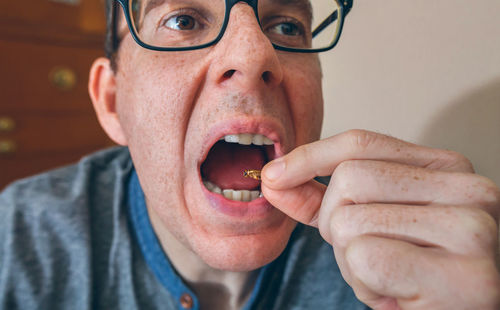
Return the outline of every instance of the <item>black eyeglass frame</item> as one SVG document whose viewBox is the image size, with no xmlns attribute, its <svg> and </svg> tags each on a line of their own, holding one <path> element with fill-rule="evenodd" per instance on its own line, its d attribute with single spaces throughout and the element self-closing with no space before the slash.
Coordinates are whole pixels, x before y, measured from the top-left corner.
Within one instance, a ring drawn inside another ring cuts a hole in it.
<svg viewBox="0 0 500 310">
<path fill-rule="evenodd" d="M 133 25 L 130 13 L 129 0 L 113 0 L 113 28 L 114 32 L 113 37 L 114 45 L 118 45 L 118 39 L 116 36 L 116 25 L 114 24 L 116 20 L 116 10 L 115 3 L 118 2 L 123 9 L 129 30 L 137 44 L 144 48 L 156 51 L 187 51 L 201 49 L 211 46 L 220 41 L 224 34 L 228 24 L 231 10 L 234 5 L 240 2 L 244 2 L 251 6 L 260 25 L 260 22 L 258 14 L 258 0 L 225 0 L 226 9 L 223 24 L 217 37 L 213 40 L 204 44 L 195 46 L 177 47 L 161 47 L 149 45 L 140 39 Z M 333 49 L 337 44 L 341 36 L 346 15 L 350 12 L 353 4 L 353 0 L 343 0 L 338 2 L 340 6 L 340 14 L 334 12 L 317 27 L 313 32 L 313 37 L 329 24 L 338 19 L 340 24 L 337 37 L 326 47 L 314 49 L 315 48 L 308 49 L 287 47 L 278 45 L 271 42 L 275 49 L 289 52 L 310 53 L 315 53 L 327 51 Z"/>
</svg>

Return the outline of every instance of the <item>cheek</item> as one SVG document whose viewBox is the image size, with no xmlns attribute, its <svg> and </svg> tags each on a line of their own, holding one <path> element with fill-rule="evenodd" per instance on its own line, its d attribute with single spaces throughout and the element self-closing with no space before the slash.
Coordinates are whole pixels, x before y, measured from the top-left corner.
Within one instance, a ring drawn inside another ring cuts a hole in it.
<svg viewBox="0 0 500 310">
<path fill-rule="evenodd" d="M 321 79 L 321 69 L 317 57 L 310 57 L 299 63 L 299 65 L 291 66 L 287 66 L 288 70 L 285 75 L 288 77 L 287 86 L 287 95 L 289 99 L 293 121 L 297 135 L 297 145 L 303 144 L 317 140 L 320 136 L 323 117 L 323 101 Z"/>
<path fill-rule="evenodd" d="M 138 171 L 144 171 L 155 184 L 164 184 L 170 179 L 178 177 L 180 172 L 186 126 L 192 110 L 192 106 L 198 85 L 199 75 L 202 70 L 202 63 L 190 59 L 189 64 L 184 57 L 179 57 L 174 53 L 161 53 L 142 49 L 138 51 L 131 47 L 128 53 L 122 53 L 120 59 L 128 59 L 118 63 L 117 84 L 117 95 L 116 99 L 119 118 L 126 136 L 129 148 Z"/>
<path fill-rule="evenodd" d="M 184 57 L 178 57 L 173 53 L 169 54 L 151 51 L 144 49 L 130 48 L 129 54 L 123 53 L 120 58 L 128 61 L 122 61 L 118 64 L 117 87 L 117 107 L 120 119 L 122 123 L 130 146 L 147 142 L 157 144 L 168 144 L 179 140 L 190 111 L 192 109 L 193 95 L 196 84 L 192 81 L 197 79 L 193 73 L 197 70 L 191 61 L 188 65 Z"/>
</svg>

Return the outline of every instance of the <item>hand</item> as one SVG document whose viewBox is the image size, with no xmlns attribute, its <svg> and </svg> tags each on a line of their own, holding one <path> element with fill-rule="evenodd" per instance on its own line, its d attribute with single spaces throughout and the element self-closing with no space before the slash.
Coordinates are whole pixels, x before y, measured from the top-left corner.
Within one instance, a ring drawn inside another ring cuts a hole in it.
<svg viewBox="0 0 500 310">
<path fill-rule="evenodd" d="M 427 148 L 375 133 L 359 130 L 353 130 L 336 136 L 299 147 L 285 156 L 266 165 L 262 173 L 262 191 L 267 200 L 289 216 L 300 222 L 317 227 L 325 240 L 333 245 L 336 259 L 344 278 L 362 302 L 375 309 L 500 309 L 500 277 L 498 263 L 499 242 L 498 237 L 498 220 L 500 208 L 500 191 L 492 181 L 475 174 L 469 161 L 459 154 L 450 151 Z M 313 177 L 332 175 L 328 187 L 314 181 Z"/>
</svg>

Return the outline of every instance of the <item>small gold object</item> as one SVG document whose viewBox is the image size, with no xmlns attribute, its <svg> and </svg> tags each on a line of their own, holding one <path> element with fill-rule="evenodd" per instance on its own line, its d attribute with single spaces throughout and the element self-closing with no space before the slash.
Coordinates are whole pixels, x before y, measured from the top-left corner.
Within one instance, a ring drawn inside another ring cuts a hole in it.
<svg viewBox="0 0 500 310">
<path fill-rule="evenodd" d="M 6 132 L 13 131 L 15 128 L 15 124 L 16 126 L 14 119 L 6 116 L 0 116 L 0 132 Z"/>
<path fill-rule="evenodd" d="M 67 91 L 71 90 L 76 86 L 77 82 L 77 76 L 74 70 L 67 67 L 58 66 L 58 67 L 53 68 L 49 74 L 49 79 L 55 87 L 62 91 Z"/>
<path fill-rule="evenodd" d="M 257 180 L 261 180 L 261 170 L 245 170 L 243 174 L 244 177 L 251 178 Z"/>
<path fill-rule="evenodd" d="M 11 140 L 0 140 L 0 155 L 3 154 L 11 154 L 16 152 L 17 148 L 17 146 L 15 142 Z"/>
</svg>

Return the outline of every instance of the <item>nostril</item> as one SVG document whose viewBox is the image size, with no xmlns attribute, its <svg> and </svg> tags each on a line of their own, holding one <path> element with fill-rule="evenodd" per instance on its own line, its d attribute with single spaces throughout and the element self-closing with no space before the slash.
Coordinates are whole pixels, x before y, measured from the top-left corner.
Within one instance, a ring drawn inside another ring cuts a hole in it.
<svg viewBox="0 0 500 310">
<path fill-rule="evenodd" d="M 266 71 L 262 74 L 262 78 L 265 83 L 269 83 L 272 77 L 272 75 L 270 71 Z"/>
<path fill-rule="evenodd" d="M 235 70 L 230 70 L 226 71 L 223 75 L 223 79 L 228 79 L 232 77 L 235 72 Z"/>
<path fill-rule="evenodd" d="M 274 77 L 272 72 L 270 71 L 266 71 L 262 73 L 261 77 L 265 84 L 269 84 L 273 82 Z M 225 71 L 223 75 L 221 77 L 219 82 L 224 82 L 227 80 L 231 79 L 237 72 L 238 71 L 234 69 L 230 69 L 230 70 Z"/>
</svg>

